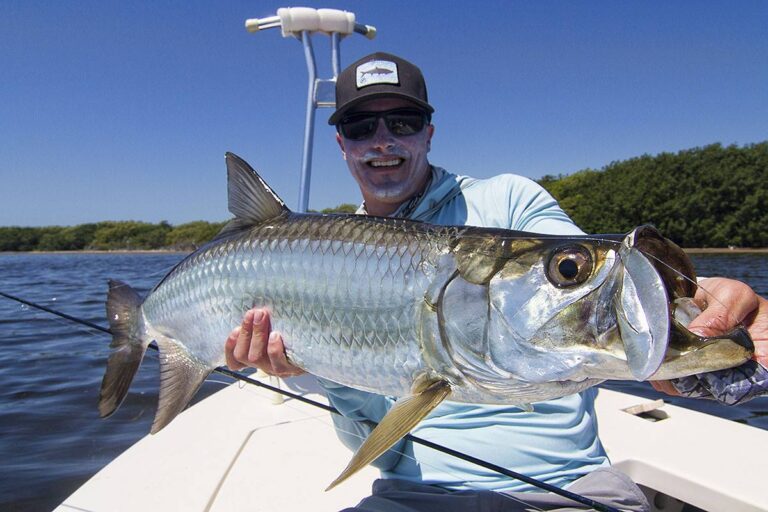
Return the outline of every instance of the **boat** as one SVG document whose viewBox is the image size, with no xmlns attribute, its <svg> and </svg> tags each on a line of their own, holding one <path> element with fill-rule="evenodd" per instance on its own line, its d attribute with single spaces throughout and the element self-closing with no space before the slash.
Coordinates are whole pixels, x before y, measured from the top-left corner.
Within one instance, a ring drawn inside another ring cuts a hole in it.
<svg viewBox="0 0 768 512">
<path fill-rule="evenodd" d="M 106 466 L 61 503 L 54 512 L 103 512 L 171 510 L 200 511 L 228 511 L 243 508 L 259 511 L 338 510 L 352 506 L 371 493 L 371 482 L 380 476 L 370 465 L 330 492 L 323 491 L 348 463 L 352 453 L 337 439 L 329 413 L 297 398 L 329 404 L 314 376 L 306 375 L 278 382 L 297 396 L 284 400 L 275 391 L 239 382 L 232 384 L 187 409 L 159 433 L 146 436 Z M 753 455 L 756 447 L 768 447 L 768 431 L 665 403 L 601 387 L 596 403 L 600 436 L 614 466 L 629 475 L 645 492 L 654 511 L 665 512 L 725 511 L 768 512 L 768 494 L 763 489 L 768 459 Z M 356 32 L 372 38 L 375 28 L 355 23 L 352 13 L 325 9 L 293 8 L 279 10 L 277 16 L 245 22 L 251 32 L 280 26 L 284 35 L 294 35 L 303 42 L 310 80 L 298 211 L 307 209 L 314 111 L 318 106 L 333 107 L 332 86 L 339 71 L 338 47 L 341 36 Z M 331 35 L 334 79 L 317 79 L 310 36 L 314 31 Z M 278 383 L 276 378 L 264 375 L 253 377 L 261 383 Z"/>
<path fill-rule="evenodd" d="M 329 412 L 294 399 L 278 400 L 274 391 L 235 382 L 184 411 L 160 433 L 146 436 L 110 463 L 60 504 L 54 512 L 114 512 L 143 510 L 228 511 L 243 508 L 260 511 L 339 510 L 354 505 L 370 493 L 372 483 L 379 471 L 369 466 L 332 491 L 323 491 L 349 461 L 352 453 L 337 440 Z M 768 493 L 764 492 L 764 479 L 768 472 L 768 458 L 752 456 L 756 447 L 768 447 L 768 431 L 654 400 L 603 388 L 598 393 L 596 404 L 600 434 L 613 465 L 630 476 L 644 490 L 655 512 L 713 511 L 768 512 Z M 303 397 L 327 404 L 326 398 L 313 377 L 307 375 L 286 379 L 282 386 Z M 263 376 L 256 379 L 268 383 L 271 378 Z"/>
</svg>

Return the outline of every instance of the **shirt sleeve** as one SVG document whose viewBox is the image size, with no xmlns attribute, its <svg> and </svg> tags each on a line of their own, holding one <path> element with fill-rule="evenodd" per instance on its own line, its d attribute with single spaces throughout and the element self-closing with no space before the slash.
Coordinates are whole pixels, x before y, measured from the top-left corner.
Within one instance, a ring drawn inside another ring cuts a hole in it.
<svg viewBox="0 0 768 512">
<path fill-rule="evenodd" d="M 580 235 L 584 233 L 562 209 L 554 198 L 542 187 L 534 181 L 524 177 L 508 175 L 504 175 L 507 181 L 508 199 L 507 211 L 509 212 L 511 229 L 536 233 L 549 234 Z"/>
<path fill-rule="evenodd" d="M 532 180 L 518 175 L 510 174 L 503 174 L 488 179 L 478 180 L 468 180 L 464 182 L 463 193 L 467 213 L 466 224 L 484 227 L 494 227 L 534 233 L 562 235 L 580 235 L 584 234 L 565 213 L 554 198 L 542 187 Z M 451 219 L 449 214 L 447 218 L 455 223 L 464 219 Z"/>
</svg>

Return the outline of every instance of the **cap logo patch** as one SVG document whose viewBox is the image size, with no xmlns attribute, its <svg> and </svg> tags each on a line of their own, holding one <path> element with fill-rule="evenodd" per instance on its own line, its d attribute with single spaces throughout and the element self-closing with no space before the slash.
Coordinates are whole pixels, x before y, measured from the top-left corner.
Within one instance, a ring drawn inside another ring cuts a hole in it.
<svg viewBox="0 0 768 512">
<path fill-rule="evenodd" d="M 389 61 L 377 60 L 373 60 L 360 65 L 356 68 L 356 84 L 358 89 L 371 85 L 382 84 L 399 84 L 399 77 L 396 63 Z"/>
</svg>

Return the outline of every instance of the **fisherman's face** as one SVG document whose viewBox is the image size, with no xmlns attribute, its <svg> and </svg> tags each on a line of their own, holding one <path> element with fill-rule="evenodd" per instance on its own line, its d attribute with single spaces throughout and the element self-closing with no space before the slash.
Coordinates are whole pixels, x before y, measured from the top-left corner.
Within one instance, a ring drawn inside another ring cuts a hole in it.
<svg viewBox="0 0 768 512">
<path fill-rule="evenodd" d="M 358 141 L 345 138 L 341 134 L 337 134 L 337 140 L 352 175 L 359 185 L 369 214 L 385 216 L 392 213 L 403 203 L 422 190 L 426 185 L 431 170 L 427 158 L 434 129 L 433 125 L 428 124 L 418 133 L 400 136 L 392 134 L 385 124 L 384 119 L 379 117 L 376 130 L 372 136 Z M 357 112 L 380 112 L 402 108 L 419 108 L 407 100 L 393 98 L 379 98 L 362 103 L 347 115 Z"/>
</svg>

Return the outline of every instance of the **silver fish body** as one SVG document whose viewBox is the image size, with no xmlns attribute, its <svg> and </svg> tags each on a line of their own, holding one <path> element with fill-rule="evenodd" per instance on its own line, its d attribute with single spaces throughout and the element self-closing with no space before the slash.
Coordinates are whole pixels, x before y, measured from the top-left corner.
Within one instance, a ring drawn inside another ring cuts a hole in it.
<svg viewBox="0 0 768 512">
<path fill-rule="evenodd" d="M 198 358 L 216 366 L 224 363 L 222 344 L 233 327 L 241 322 L 244 312 L 255 305 L 269 308 L 273 329 L 283 334 L 288 355 L 292 362 L 313 374 L 356 387 L 393 395 L 407 395 L 416 375 L 426 369 L 418 339 L 425 293 L 436 279 L 437 263 L 451 240 L 451 228 L 438 233 L 426 233 L 397 221 L 350 216 L 345 217 L 286 214 L 248 231 L 205 248 L 184 261 L 149 295 L 142 307 L 145 324 L 158 333 L 183 341 L 188 350 Z"/>
<path fill-rule="evenodd" d="M 542 260 L 561 246 L 570 247 L 576 238 L 533 238 L 507 232 L 458 227 L 440 227 L 398 220 L 356 216 L 299 215 L 287 212 L 267 223 L 209 246 L 184 261 L 159 284 L 142 305 L 143 321 L 151 337 L 167 337 L 184 346 L 193 358 L 213 367 L 224 363 L 221 342 L 241 320 L 244 312 L 255 305 L 269 308 L 273 328 L 283 334 L 289 359 L 309 373 L 360 389 L 395 396 L 407 395 L 420 375 L 432 374 L 452 382 L 452 400 L 491 403 L 525 403 L 564 395 L 592 383 L 589 372 L 576 376 L 573 368 L 586 366 L 566 358 L 583 359 L 590 354 L 583 344 L 587 327 L 590 337 L 612 338 L 604 344 L 620 341 L 614 324 L 609 334 L 596 332 L 597 326 L 585 321 L 558 326 L 559 332 L 540 328 L 550 318 L 541 301 L 550 300 L 557 310 L 589 293 L 605 280 L 611 264 L 595 274 L 593 286 L 582 286 L 580 292 L 562 291 L 544 278 L 540 262 L 512 283 L 510 275 L 476 284 L 461 275 L 486 262 L 476 253 L 469 254 L 463 244 L 484 241 L 486 249 L 517 251 L 516 270 L 520 259 Z M 617 242 L 584 237 L 583 243 L 602 249 L 613 264 Z M 502 302 L 518 321 L 510 343 L 507 317 L 490 307 Z M 495 371 L 487 367 L 488 356 L 495 360 L 495 350 L 514 363 L 495 362 Z M 624 364 L 614 377 L 631 378 L 630 369 Z M 594 362 L 595 372 L 606 371 L 604 363 Z M 570 345 L 583 354 L 564 354 Z M 570 344 L 566 337 L 577 338 L 580 344 Z M 550 295 L 559 293 L 561 300 L 551 301 Z M 626 363 L 619 349 L 618 364 Z M 488 385 L 481 385 L 483 371 Z M 606 376 L 592 372 L 593 379 Z"/>
<path fill-rule="evenodd" d="M 126 285 L 112 281 L 106 309 L 115 338 L 101 393 L 100 412 L 106 417 L 119 406 L 148 344 L 155 339 L 161 350 L 161 401 L 152 431 L 156 432 L 181 412 L 208 374 L 224 363 L 223 342 L 250 307 L 268 307 L 273 329 L 282 332 L 289 360 L 310 373 L 362 390 L 400 397 L 425 395 L 424 401 L 405 406 L 407 415 L 424 415 L 446 397 L 464 402 L 524 404 L 571 394 L 606 379 L 650 379 L 657 375 L 667 378 L 738 365 L 751 356 L 751 345 L 743 330 L 715 339 L 697 338 L 674 319 L 675 300 L 692 296 L 696 279 L 685 254 L 651 228 L 642 227 L 625 236 L 562 237 L 460 226 L 442 227 L 402 220 L 350 215 L 307 215 L 291 213 L 247 163 L 228 153 L 229 203 L 235 218 L 214 241 L 191 255 L 170 272 L 143 301 Z"/>
</svg>

